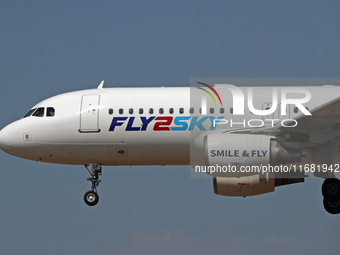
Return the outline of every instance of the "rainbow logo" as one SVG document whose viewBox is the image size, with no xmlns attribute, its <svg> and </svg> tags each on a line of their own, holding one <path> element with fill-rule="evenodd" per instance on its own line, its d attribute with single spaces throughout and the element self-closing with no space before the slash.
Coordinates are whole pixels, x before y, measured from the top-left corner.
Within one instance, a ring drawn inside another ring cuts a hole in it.
<svg viewBox="0 0 340 255">
<path fill-rule="evenodd" d="M 200 82 L 196 82 L 198 83 L 204 86 L 205 86 L 211 90 L 217 97 L 218 98 L 221 105 L 222 107 L 222 102 L 220 97 L 216 90 L 211 86 L 207 84 Z M 206 92 L 213 100 L 215 104 L 216 105 L 217 105 L 216 101 L 212 93 L 210 92 L 206 89 L 202 88 L 197 88 L 200 89 Z"/>
</svg>

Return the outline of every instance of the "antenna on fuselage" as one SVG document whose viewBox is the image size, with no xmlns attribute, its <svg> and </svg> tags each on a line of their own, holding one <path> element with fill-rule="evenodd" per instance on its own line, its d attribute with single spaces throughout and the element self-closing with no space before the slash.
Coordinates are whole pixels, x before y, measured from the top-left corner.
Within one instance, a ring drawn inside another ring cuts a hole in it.
<svg viewBox="0 0 340 255">
<path fill-rule="evenodd" d="M 104 84 L 104 80 L 103 79 L 97 88 L 98 89 L 102 89 Z"/>
</svg>

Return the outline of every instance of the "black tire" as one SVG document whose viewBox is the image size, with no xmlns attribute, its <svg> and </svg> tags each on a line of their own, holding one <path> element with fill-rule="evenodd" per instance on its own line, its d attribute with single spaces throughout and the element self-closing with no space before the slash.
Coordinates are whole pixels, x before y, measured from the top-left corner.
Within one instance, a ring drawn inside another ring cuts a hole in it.
<svg viewBox="0 0 340 255">
<path fill-rule="evenodd" d="M 323 204 L 326 211 L 331 214 L 339 214 L 340 212 L 340 200 L 334 201 L 330 201 L 324 198 L 323 200 Z"/>
<path fill-rule="evenodd" d="M 335 178 L 331 178 L 325 180 L 322 186 L 322 194 L 326 200 L 331 201 L 336 201 L 340 200 L 340 180 Z"/>
<path fill-rule="evenodd" d="M 90 206 L 93 206 L 97 204 L 99 200 L 99 198 L 98 194 L 94 191 L 89 191 L 85 193 L 84 198 L 85 203 Z"/>
</svg>

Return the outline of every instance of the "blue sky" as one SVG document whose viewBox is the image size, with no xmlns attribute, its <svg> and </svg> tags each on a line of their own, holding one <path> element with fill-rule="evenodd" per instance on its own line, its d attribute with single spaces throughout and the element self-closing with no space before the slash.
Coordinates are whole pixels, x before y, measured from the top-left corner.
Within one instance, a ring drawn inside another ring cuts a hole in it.
<svg viewBox="0 0 340 255">
<path fill-rule="evenodd" d="M 1 128 L 24 115 L 37 102 L 59 93 L 97 87 L 103 78 L 106 87 L 127 86 L 189 86 L 190 78 L 270 78 L 277 77 L 288 78 L 339 77 L 340 63 L 340 3 L 336 1 L 71 1 L 4 1 L 0 2 L 0 39 Z M 188 166 L 172 167 L 105 167 L 100 187 L 100 203 L 92 209 L 83 203 L 83 194 L 89 189 L 88 174 L 83 166 L 65 166 L 32 162 L 10 156 L 0 151 L 2 177 L 0 181 L 1 202 L 0 221 L 0 247 L 4 254 L 130 254 L 204 254 L 208 253 L 261 254 L 274 251 L 278 254 L 317 254 L 338 251 L 340 217 L 326 214 L 322 206 L 321 179 L 308 179 L 306 183 L 278 188 L 274 193 L 245 198 L 220 197 L 213 194 L 212 181 L 208 179 L 191 179 Z"/>
</svg>

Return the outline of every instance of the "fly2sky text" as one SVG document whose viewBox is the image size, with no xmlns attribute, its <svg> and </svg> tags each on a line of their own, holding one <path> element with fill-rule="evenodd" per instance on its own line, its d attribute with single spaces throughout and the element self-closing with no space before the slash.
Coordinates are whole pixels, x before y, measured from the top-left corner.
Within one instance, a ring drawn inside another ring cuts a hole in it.
<svg viewBox="0 0 340 255">
<path fill-rule="evenodd" d="M 278 119 L 253 119 L 247 120 L 245 119 L 236 121 L 231 119 L 224 119 L 224 116 L 217 117 L 213 116 L 205 116 L 200 118 L 197 116 L 179 116 L 175 117 L 169 116 L 159 117 L 153 116 L 149 117 L 145 117 L 113 117 L 111 124 L 108 131 L 115 131 L 116 127 L 125 126 L 125 131 L 145 131 L 149 129 L 156 131 L 183 131 L 187 130 L 190 131 L 196 128 L 203 131 L 208 130 L 215 130 L 217 125 L 227 125 L 232 128 L 235 127 L 255 127 L 270 126 L 274 127 L 280 121 L 281 125 L 287 127 L 294 127 L 298 124 L 295 120 L 291 119 L 286 119 L 281 121 Z M 290 124 L 293 122 L 295 124 Z M 139 123 L 138 118 L 140 121 Z M 288 125 L 286 124 L 291 123 Z M 207 128 L 205 127 L 210 126 Z"/>
</svg>

